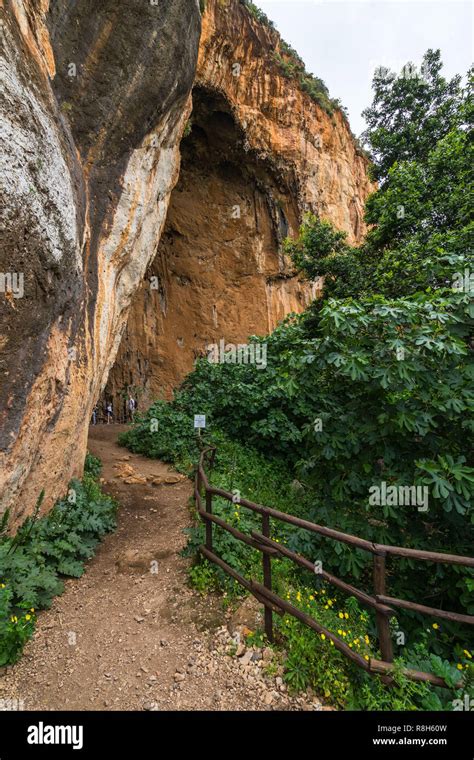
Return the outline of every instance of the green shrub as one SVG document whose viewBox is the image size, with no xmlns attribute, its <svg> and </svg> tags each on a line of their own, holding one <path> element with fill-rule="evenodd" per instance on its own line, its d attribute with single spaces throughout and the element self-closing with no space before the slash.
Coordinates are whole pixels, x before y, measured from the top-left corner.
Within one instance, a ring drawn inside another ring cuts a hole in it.
<svg viewBox="0 0 474 760">
<path fill-rule="evenodd" d="M 290 688 L 297 689 L 312 687 L 324 698 L 340 708 L 364 710 L 452 710 L 455 699 L 463 699 L 465 695 L 474 696 L 472 656 L 468 650 L 457 647 L 451 652 L 451 662 L 429 651 L 429 641 L 425 640 L 396 654 L 392 685 L 388 687 L 376 676 L 370 675 L 344 657 L 325 634 L 318 634 L 291 616 L 286 615 L 277 622 L 287 653 L 284 678 Z M 288 587 L 286 597 L 294 606 L 310 615 L 328 630 L 339 637 L 352 649 L 366 659 L 381 657 L 376 645 L 376 631 L 372 616 L 360 607 L 355 599 L 343 597 L 322 582 L 318 588 L 314 585 Z M 427 671 L 445 679 L 447 688 L 434 687 L 425 683 L 413 682 L 402 673 L 404 668 Z"/>
<path fill-rule="evenodd" d="M 2 582 L 0 585 L 0 667 L 10 664 L 16 661 L 20 655 L 23 648 L 28 639 L 32 636 L 35 624 L 35 612 L 34 608 L 28 608 L 23 604 L 15 604 L 13 600 L 13 591 L 7 584 Z"/>
<path fill-rule="evenodd" d="M 259 22 L 266 26 L 270 28 L 274 28 L 274 24 L 262 10 L 255 4 L 249 0 L 239 0 L 240 4 L 244 5 L 247 9 L 252 17 Z"/>
<path fill-rule="evenodd" d="M 92 478 L 99 479 L 102 468 L 102 463 L 98 458 L 87 452 L 84 465 L 84 473 L 92 477 Z"/>
<path fill-rule="evenodd" d="M 347 116 L 346 112 L 339 100 L 330 98 L 328 89 L 324 82 L 319 78 L 307 72 L 301 58 L 295 54 L 292 48 L 283 41 L 279 44 L 283 55 L 278 52 L 272 53 L 272 60 L 275 62 L 283 76 L 289 79 L 295 79 L 298 83 L 302 91 L 306 92 L 328 115 L 332 115 L 335 109 L 339 110 Z"/>
<path fill-rule="evenodd" d="M 80 577 L 84 571 L 84 562 L 92 557 L 101 538 L 116 527 L 116 502 L 102 493 L 96 478 L 100 472 L 100 461 L 89 455 L 87 461 L 83 481 L 73 480 L 65 497 L 57 502 L 51 511 L 43 517 L 38 517 L 42 499 L 40 496 L 34 515 L 27 518 L 14 537 L 0 535 L 0 664 L 10 664 L 18 658 L 26 641 L 33 634 L 35 610 L 49 607 L 54 596 L 63 592 L 63 577 Z"/>
<path fill-rule="evenodd" d="M 205 559 L 194 564 L 189 571 L 189 579 L 192 587 L 202 594 L 206 594 L 216 590 L 219 586 L 218 579 L 216 578 L 215 567 L 217 567 Z"/>
<path fill-rule="evenodd" d="M 278 35 L 279 41 L 279 51 L 272 53 L 271 58 L 285 77 L 289 79 L 295 79 L 302 90 L 329 115 L 333 114 L 334 110 L 341 110 L 347 121 L 347 112 L 338 99 L 331 99 L 326 85 L 321 79 L 306 71 L 304 62 L 295 50 Z M 240 0 L 240 3 L 246 7 L 252 17 L 264 25 L 273 29 L 274 24 L 259 7 L 249 0 Z"/>
<path fill-rule="evenodd" d="M 163 401 L 156 401 L 145 414 L 136 417 L 136 424 L 125 432 L 119 435 L 119 444 L 128 448 L 135 453 L 143 454 L 153 458 L 158 458 L 166 462 L 172 462 L 178 468 L 188 472 L 198 458 L 200 449 L 199 439 L 193 427 L 194 413 L 202 413 L 198 410 L 186 409 L 178 403 L 171 405 Z"/>
</svg>

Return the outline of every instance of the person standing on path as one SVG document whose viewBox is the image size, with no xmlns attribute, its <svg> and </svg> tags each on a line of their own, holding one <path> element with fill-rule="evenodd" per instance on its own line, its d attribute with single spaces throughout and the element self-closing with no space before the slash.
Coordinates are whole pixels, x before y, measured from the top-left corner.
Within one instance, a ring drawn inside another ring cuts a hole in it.
<svg viewBox="0 0 474 760">
<path fill-rule="evenodd" d="M 134 418 L 136 407 L 136 402 L 134 398 L 130 395 L 128 401 L 128 410 L 129 418 L 132 423 L 134 422 Z"/>
<path fill-rule="evenodd" d="M 109 424 L 113 422 L 113 407 L 112 402 L 109 402 L 106 407 L 107 417 L 107 424 Z"/>
</svg>

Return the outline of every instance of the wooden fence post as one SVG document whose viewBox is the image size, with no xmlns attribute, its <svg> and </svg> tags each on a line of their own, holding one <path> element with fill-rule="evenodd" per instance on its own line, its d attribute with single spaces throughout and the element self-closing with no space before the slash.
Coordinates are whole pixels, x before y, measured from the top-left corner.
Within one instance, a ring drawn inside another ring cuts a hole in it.
<svg viewBox="0 0 474 760">
<path fill-rule="evenodd" d="M 265 552 L 262 552 L 263 574 L 263 584 L 268 591 L 272 591 L 271 564 L 271 556 Z M 264 609 L 265 631 L 267 638 L 271 643 L 273 640 L 273 630 L 272 609 L 265 605 Z M 270 519 L 268 514 L 262 512 L 262 535 L 270 539 Z"/>
<path fill-rule="evenodd" d="M 213 536 L 212 531 L 213 525 L 210 520 L 206 520 L 206 547 L 209 551 L 213 552 Z M 206 499 L 206 514 L 212 514 L 212 495 L 207 489 L 205 493 Z"/>
<path fill-rule="evenodd" d="M 388 663 L 393 662 L 393 649 L 390 631 L 389 616 L 376 610 L 376 622 L 382 660 Z M 386 557 L 385 553 L 381 554 L 374 554 L 374 583 L 375 597 L 384 596 L 386 592 L 386 565 L 385 561 Z"/>
</svg>

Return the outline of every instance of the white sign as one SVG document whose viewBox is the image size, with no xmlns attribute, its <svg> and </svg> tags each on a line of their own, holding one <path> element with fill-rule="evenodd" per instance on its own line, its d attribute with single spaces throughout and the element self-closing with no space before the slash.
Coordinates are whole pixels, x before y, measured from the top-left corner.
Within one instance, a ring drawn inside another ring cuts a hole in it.
<svg viewBox="0 0 474 760">
<path fill-rule="evenodd" d="M 206 416 L 204 415 L 194 415 L 194 428 L 205 428 L 206 426 Z"/>
</svg>

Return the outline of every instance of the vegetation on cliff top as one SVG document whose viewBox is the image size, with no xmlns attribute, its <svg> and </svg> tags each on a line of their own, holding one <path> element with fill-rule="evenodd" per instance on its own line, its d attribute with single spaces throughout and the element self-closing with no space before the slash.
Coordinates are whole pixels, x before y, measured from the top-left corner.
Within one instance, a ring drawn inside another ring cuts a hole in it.
<svg viewBox="0 0 474 760">
<path fill-rule="evenodd" d="M 338 99 L 331 98 L 327 87 L 323 80 L 307 71 L 304 62 L 297 52 L 287 43 L 281 37 L 274 24 L 260 8 L 249 0 L 239 0 L 240 4 L 244 6 L 255 20 L 267 27 L 275 31 L 278 37 L 278 49 L 272 53 L 271 58 L 285 78 L 296 80 L 302 90 L 329 115 L 333 114 L 334 110 L 340 110 L 347 121 L 347 111 Z"/>
</svg>

